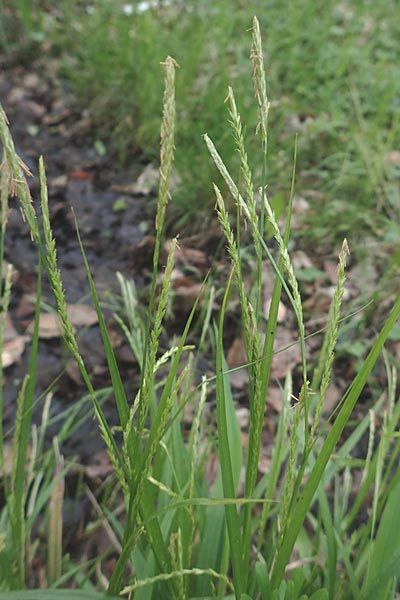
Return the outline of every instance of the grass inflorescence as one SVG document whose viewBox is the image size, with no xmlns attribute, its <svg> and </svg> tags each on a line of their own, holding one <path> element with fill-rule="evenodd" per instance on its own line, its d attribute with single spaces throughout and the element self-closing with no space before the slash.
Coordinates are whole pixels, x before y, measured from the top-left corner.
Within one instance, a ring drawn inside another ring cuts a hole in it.
<svg viewBox="0 0 400 600">
<path fill-rule="evenodd" d="M 252 58 L 256 109 L 259 115 L 259 164 L 252 168 L 233 88 L 228 87 L 228 130 L 239 156 L 237 172 L 227 165 L 211 136 L 204 135 L 205 146 L 226 187 L 214 185 L 217 215 L 232 268 L 214 322 L 209 308 L 200 340 L 210 339 L 215 347 L 215 378 L 202 377 L 200 385 L 193 385 L 194 356 L 203 349 L 186 343 L 200 297 L 196 299 L 180 337 L 160 356 L 160 341 L 164 327 L 178 240 L 172 242 L 159 286 L 160 250 L 164 236 L 175 148 L 175 61 L 169 56 L 163 63 L 165 75 L 156 238 L 147 315 L 140 310 L 134 283 L 119 275 L 126 318 L 118 317 L 142 373 L 136 398 L 127 397 L 78 228 L 77 237 L 99 323 L 114 396 L 118 427 L 110 427 L 79 349 L 79 343 L 69 319 L 48 202 L 44 161 L 40 159 L 40 225 L 31 199 L 25 169 L 16 152 L 4 112 L 0 111 L 0 133 L 3 149 L 1 184 L 2 223 L 1 257 L 3 261 L 8 194 L 17 195 L 38 256 L 38 286 L 30 365 L 18 396 L 15 426 L 11 432 L 0 431 L 0 456 L 4 502 L 0 516 L 0 600 L 16 598 L 12 590 L 29 588 L 29 572 L 37 548 L 33 541 L 35 523 L 47 508 L 49 528 L 46 584 L 53 599 L 66 597 L 61 587 L 67 584 L 79 589 L 67 590 L 68 597 L 96 599 L 120 595 L 132 598 L 198 598 L 273 599 L 396 598 L 400 560 L 400 539 L 396 525 L 400 489 L 398 472 L 400 404 L 396 395 L 396 377 L 387 360 L 388 389 L 359 423 L 350 428 L 351 414 L 400 314 L 399 297 L 356 375 L 333 411 L 327 414 L 325 401 L 331 378 L 340 324 L 348 247 L 345 239 L 339 253 L 337 280 L 317 366 L 308 364 L 302 300 L 289 248 L 297 155 L 295 151 L 283 233 L 266 194 L 271 145 L 267 143 L 271 123 L 259 22 L 254 18 Z M 63 554 L 62 533 L 64 478 L 69 468 L 59 450 L 65 431 L 62 427 L 49 452 L 42 449 L 51 395 L 45 399 L 41 437 L 31 423 L 36 374 L 42 269 L 50 282 L 66 345 L 78 365 L 113 467 L 122 505 L 93 503 L 117 555 L 110 577 L 101 572 L 101 557 L 92 565 L 75 565 Z M 271 363 L 275 350 L 279 303 L 285 296 L 296 317 L 301 357 L 300 374 L 288 372 L 281 392 L 282 408 L 274 433 L 264 427 L 270 411 Z M 244 448 L 226 359 L 225 330 L 229 301 L 235 293 L 238 297 L 248 376 L 249 428 Z M 0 345 L 4 338 L 5 319 L 12 292 L 10 268 L 1 283 Z M 256 265 L 249 289 L 242 250 L 242 234 L 249 229 Z M 262 310 L 263 264 L 271 264 L 274 283 L 268 315 Z M 258 467 L 265 434 L 270 436 L 272 448 L 268 470 L 262 475 Z M 366 457 L 352 460 L 352 452 L 369 429 L 369 442 Z M 206 399 L 213 394 L 216 402 L 216 423 L 210 425 L 205 418 Z M 191 402 L 195 408 L 189 437 L 185 436 L 183 422 L 184 408 Z M 12 437 L 11 473 L 6 470 L 5 447 Z M 381 438 L 376 437 L 375 416 L 384 413 Z M 96 569 L 95 584 L 87 587 L 86 574 Z M 211 475 L 210 469 L 217 456 L 219 468 Z M 360 516 L 365 505 L 370 511 L 362 522 Z M 19 590 L 18 599 L 31 597 Z M 271 231 L 276 242 L 272 243 L 266 230 Z M 216 291 L 210 290 L 210 307 Z"/>
</svg>

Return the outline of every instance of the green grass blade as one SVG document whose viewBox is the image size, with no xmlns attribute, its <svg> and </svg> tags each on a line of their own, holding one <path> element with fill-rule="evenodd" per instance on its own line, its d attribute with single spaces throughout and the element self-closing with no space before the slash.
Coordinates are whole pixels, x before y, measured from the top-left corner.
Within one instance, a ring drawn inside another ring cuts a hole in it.
<svg viewBox="0 0 400 600">
<path fill-rule="evenodd" d="M 6 471 L 5 466 L 4 445 L 5 435 L 6 435 L 3 429 L 3 411 L 4 407 L 3 390 L 3 351 L 5 334 L 6 322 L 11 295 L 12 266 L 9 266 L 6 273 L 4 284 L 4 289 L 0 289 L 1 297 L 1 301 L 2 309 L 0 317 L 0 369 L 1 373 L 0 392 L 0 471 L 4 473 Z M 5 498 L 7 498 L 9 494 L 9 486 L 7 478 L 3 478 L 3 486 Z M 2 264 L 0 264 L 0 268 L 2 268 Z"/>
<path fill-rule="evenodd" d="M 337 547 L 335 539 L 335 534 L 334 525 L 328 500 L 324 490 L 321 486 L 318 490 L 318 497 L 322 521 L 326 536 L 327 546 L 327 560 L 325 568 L 325 578 L 326 578 L 329 596 L 332 600 L 335 598 L 335 590 L 337 574 L 336 575 L 337 561 Z"/>
<path fill-rule="evenodd" d="M 395 578 L 398 582 L 400 569 L 400 551 L 398 548 L 395 553 L 390 554 L 390 556 L 380 572 L 378 572 L 365 591 L 362 595 L 362 600 L 385 600 L 388 598 L 395 598 L 398 596 L 393 596 L 389 594 L 390 587 L 389 587 L 388 582 Z M 395 522 L 397 521 L 398 517 L 398 512 L 397 511 Z"/>
<path fill-rule="evenodd" d="M 236 415 L 234 401 L 228 375 L 228 368 L 224 355 L 223 358 L 223 368 L 224 390 L 225 412 L 227 431 L 229 446 L 232 471 L 233 483 L 234 489 L 237 490 L 238 485 L 243 463 L 242 440 L 240 427 Z M 251 507 L 251 502 L 247 505 Z"/>
<path fill-rule="evenodd" d="M 280 474 L 283 472 L 286 459 L 289 452 L 287 445 L 287 441 L 289 434 L 289 423 L 290 425 L 289 412 L 291 409 L 292 377 L 290 371 L 286 378 L 285 388 L 282 391 L 282 408 L 279 416 L 279 420 L 271 458 L 271 462 L 267 477 L 266 486 L 264 496 L 267 501 L 263 506 L 260 523 L 258 529 L 258 538 L 257 547 L 259 551 L 265 543 L 266 529 L 266 525 L 275 499 L 276 493 L 279 488 L 278 483 Z M 269 567 L 273 557 L 269 555 L 265 557 Z"/>
<path fill-rule="evenodd" d="M 26 377 L 19 396 L 14 441 L 12 484 L 12 493 L 10 510 L 13 533 L 13 542 L 17 557 L 17 565 L 16 582 L 20 587 L 24 587 L 25 571 L 25 547 L 26 525 L 24 511 L 27 489 L 26 473 L 28 446 L 30 435 L 35 385 L 36 381 L 39 329 L 41 290 L 41 270 L 39 261 L 37 281 L 37 289 L 34 326 L 28 374 Z"/>
<path fill-rule="evenodd" d="M 18 447 L 23 444 L 21 433 L 21 429 L 24 416 L 23 410 L 27 384 L 30 375 L 26 375 L 22 383 L 17 399 L 17 409 L 15 419 L 15 430 L 13 440 L 11 491 L 8 502 L 10 517 L 10 524 L 12 543 L 14 579 L 12 586 L 14 588 L 24 587 L 25 579 L 25 532 L 26 524 L 24 512 L 25 499 L 24 494 L 25 470 L 26 462 L 21 463 L 21 454 Z"/>
<path fill-rule="evenodd" d="M 233 499 L 236 495 L 236 488 L 234 480 L 228 429 L 225 392 L 225 381 L 223 353 L 223 326 L 226 308 L 233 271 L 232 271 L 228 282 L 221 309 L 220 319 L 218 328 L 217 343 L 216 373 L 217 419 L 218 425 L 219 447 L 219 453 L 224 497 Z M 244 590 L 244 582 L 247 578 L 246 573 L 248 566 L 243 564 L 241 555 L 242 543 L 239 518 L 238 517 L 237 509 L 235 505 L 225 505 L 225 512 L 230 545 L 230 549 L 236 598 L 240 598 L 240 596 Z"/>
<path fill-rule="evenodd" d="M 297 505 L 294 510 L 285 536 L 277 556 L 273 572 L 271 577 L 273 589 L 277 588 L 284 574 L 299 532 L 330 457 L 351 415 L 353 409 L 382 350 L 384 344 L 392 328 L 400 316 L 400 298 L 398 298 L 377 339 L 370 351 L 360 371 L 349 388 L 345 396 L 342 407 L 322 447 L 313 469 L 305 485 Z"/>
<path fill-rule="evenodd" d="M 4 256 L 6 227 L 7 225 L 9 186 L 7 170 L 3 168 L 0 173 L 0 208 L 1 212 L 0 221 L 0 288 L 1 304 L 2 308 L 0 322 L 0 371 L 1 375 L 0 390 L 0 471 L 5 473 L 4 448 L 3 415 L 3 363 L 2 352 L 4 345 L 4 341 L 6 322 L 11 293 L 12 277 L 12 267 L 10 264 L 5 270 Z M 4 477 L 4 491 L 6 498 L 8 494 L 8 487 Z M 3 156 L 3 161 L 5 160 L 5 156 Z"/>
<path fill-rule="evenodd" d="M 10 592 L 0 592 L 0 600 L 79 600 L 120 600 L 120 597 L 114 596 L 99 592 L 69 589 L 62 590 L 54 589 L 48 590 L 25 590 Z"/>
<path fill-rule="evenodd" d="M 379 592 L 374 597 L 378 600 L 384 600 L 387 596 L 391 577 L 395 575 L 399 576 L 399 571 L 395 572 L 388 568 L 388 578 L 385 582 L 383 575 L 386 569 L 396 555 L 398 561 L 393 564 L 399 564 L 400 552 L 400 528 L 394 525 L 398 523 L 398 519 L 400 500 L 400 477 L 392 490 L 384 509 L 382 515 L 375 539 L 372 543 L 372 547 L 371 556 L 369 562 L 369 569 L 364 588 L 366 596 L 371 595 L 368 588 L 375 589 L 377 580 L 380 584 Z"/>
<path fill-rule="evenodd" d="M 170 399 L 184 346 L 198 304 L 199 296 L 194 304 L 181 337 L 177 350 L 174 355 L 152 425 L 143 455 L 135 471 L 136 477 L 131 479 L 130 494 L 128 513 L 123 542 L 123 550 L 117 562 L 110 580 L 108 593 L 118 593 L 121 586 L 123 571 L 129 559 L 136 540 L 136 522 L 139 510 L 142 522 L 146 523 L 148 528 L 147 532 L 154 552 L 161 571 L 167 572 L 170 561 L 169 555 L 161 531 L 158 520 L 152 518 L 154 513 L 153 490 L 149 486 L 147 479 L 152 460 L 157 450 L 158 444 L 164 434 L 170 406 Z M 135 464 L 137 457 L 133 456 L 131 463 Z"/>
<path fill-rule="evenodd" d="M 353 561 L 352 559 L 351 552 L 346 544 L 342 540 L 340 536 L 335 531 L 336 539 L 336 543 L 340 560 L 342 560 L 345 566 L 347 572 L 348 584 L 346 580 L 346 584 L 351 591 L 351 598 L 355 600 L 366 600 L 362 597 L 360 587 L 358 583 L 357 577 L 354 571 Z"/>
<path fill-rule="evenodd" d="M 80 249 L 84 263 L 87 277 L 98 318 L 104 348 L 111 379 L 117 409 L 120 421 L 122 427 L 125 428 L 127 424 L 129 416 L 129 410 L 128 403 L 120 374 L 113 349 L 110 340 L 104 318 L 100 306 L 99 299 L 81 239 L 77 221 L 74 214 L 74 220 Z"/>
</svg>

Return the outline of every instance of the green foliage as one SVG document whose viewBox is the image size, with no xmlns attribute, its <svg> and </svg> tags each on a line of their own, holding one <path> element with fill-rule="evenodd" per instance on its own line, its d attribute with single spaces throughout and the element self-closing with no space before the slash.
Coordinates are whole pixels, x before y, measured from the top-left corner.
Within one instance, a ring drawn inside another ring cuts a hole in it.
<svg viewBox="0 0 400 600">
<path fill-rule="evenodd" d="M 228 133 L 224 108 L 219 99 L 225 97 L 228 85 L 233 86 L 240 111 L 246 115 L 246 140 L 252 161 L 258 153 L 257 140 L 253 134 L 257 123 L 256 108 L 248 96 L 249 62 L 245 33 L 251 14 L 257 14 L 265 37 L 265 52 L 268 59 L 267 79 L 269 91 L 274 100 L 270 109 L 268 181 L 271 197 L 290 192 L 289 173 L 294 136 L 299 135 L 298 182 L 309 208 L 304 216 L 309 226 L 301 231 L 302 239 L 332 246 L 346 237 L 361 242 L 365 235 L 378 235 L 383 229 L 386 240 L 393 236 L 393 224 L 399 221 L 398 166 L 393 154 L 397 150 L 400 124 L 399 25 L 397 0 L 386 0 L 373 4 L 364 0 L 352 0 L 344 4 L 328 0 L 316 8 L 314 2 L 237 2 L 233 11 L 230 0 L 194 0 L 155 3 L 146 11 L 137 0 L 131 2 L 96 0 L 85 7 L 77 0 L 60 3 L 58 9 L 39 10 L 35 4 L 19 0 L 17 13 L 13 12 L 15 25 L 52 41 L 54 53 L 59 57 L 60 69 L 94 119 L 101 134 L 111 135 L 121 157 L 127 159 L 134 148 L 153 160 L 157 159 L 160 122 L 159 100 L 162 90 L 158 64 L 170 53 L 180 66 L 177 76 L 177 132 L 176 179 L 173 192 L 174 216 L 189 224 L 194 213 L 211 207 L 213 200 L 209 183 L 215 175 L 202 142 L 202 134 L 207 133 L 218 146 L 221 155 L 229 157 L 229 167 L 235 171 L 238 165 L 232 138 Z"/>
<path fill-rule="evenodd" d="M 5 115 L 0 109 L 0 136 L 4 148 L 1 178 L 2 232 L 0 251 L 3 258 L 8 193 L 16 194 L 38 252 L 38 262 L 47 274 L 61 319 L 65 342 L 80 370 L 123 497 L 123 514 L 115 512 L 113 504 L 105 502 L 99 511 L 119 555 L 108 584 L 107 596 L 129 595 L 141 600 L 149 597 L 183 599 L 204 597 L 284 600 L 395 597 L 400 557 L 400 540 L 396 524 L 400 489 L 398 473 L 400 404 L 396 394 L 396 373 L 385 356 L 389 386 L 366 416 L 351 429 L 350 416 L 400 315 L 399 297 L 333 414 L 325 419 L 325 396 L 331 379 L 345 279 L 347 242 L 339 253 L 338 280 L 328 318 L 321 356 L 312 376 L 307 360 L 302 298 L 290 255 L 289 238 L 294 202 L 294 178 L 298 155 L 296 146 L 286 206 L 286 223 L 283 235 L 266 191 L 270 120 L 259 23 L 253 19 L 251 56 L 256 100 L 253 114 L 258 114 L 261 135 L 258 168 L 251 170 L 241 118 L 232 87 L 228 89 L 229 133 L 238 156 L 237 170 L 227 166 L 211 136 L 204 135 L 205 146 L 232 197 L 227 200 L 215 184 L 216 210 L 232 267 L 215 327 L 208 312 L 200 341 L 210 341 L 216 349 L 215 379 L 203 377 L 200 386 L 193 385 L 195 359 L 186 343 L 199 298 L 194 304 L 181 335 L 162 355 L 160 343 L 168 305 L 177 241 L 172 242 L 161 285 L 157 286 L 160 249 L 164 237 L 176 138 L 175 72 L 178 64 L 169 56 L 164 62 L 165 85 L 161 131 L 160 176 L 153 269 L 147 315 L 139 309 L 134 285 L 119 275 L 126 319 L 119 318 L 141 370 L 141 383 L 133 403 L 127 398 L 77 225 L 78 241 L 99 323 L 112 384 L 122 444 L 106 418 L 83 359 L 68 315 L 48 204 L 44 163 L 40 160 L 41 228 L 32 203 L 23 164 L 16 153 Z M 26 586 L 27 549 L 31 549 L 33 527 L 46 505 L 50 513 L 48 583 L 58 588 L 70 576 L 76 586 L 84 585 L 76 573 L 74 578 L 62 553 L 59 529 L 63 480 L 69 467 L 64 467 L 55 441 L 54 450 L 45 454 L 41 446 L 26 468 L 32 405 L 34 401 L 40 298 L 38 285 L 35 326 L 28 375 L 20 391 L 12 443 L 13 465 L 10 477 L 3 476 L 2 484 L 6 501 L 0 517 L 0 546 L 1 598 L 74 597 L 78 599 L 105 597 L 89 589 L 9 592 Z M 260 479 L 258 470 L 280 298 L 285 293 L 297 320 L 302 361 L 296 390 L 289 372 L 282 393 L 282 406 L 269 471 Z M 243 449 L 225 356 L 224 333 L 228 302 L 235 290 L 238 294 L 245 345 L 250 419 L 247 443 Z M 311 19 L 311 11 L 294 8 L 282 15 L 277 30 L 287 18 L 304 37 L 302 48 L 291 47 L 294 63 L 319 41 L 313 28 L 300 29 L 304 19 Z M 129 25 L 129 37 L 154 38 L 153 61 L 165 41 L 162 34 L 155 36 L 156 12 L 146 12 Z M 263 261 L 271 262 L 275 279 L 267 321 L 261 307 Z M 256 269 L 249 289 L 245 282 L 246 263 L 241 250 L 242 231 L 248 231 L 254 247 Z M 11 272 L 2 283 L 1 345 L 11 290 Z M 116 8 L 104 2 L 101 17 L 96 35 L 104 34 L 103 26 L 113 26 Z M 216 424 L 208 425 L 204 416 L 206 400 L 212 393 L 216 400 Z M 182 414 L 190 402 L 194 408 L 191 434 L 185 437 Z M 369 441 L 365 458 L 352 458 L 361 439 L 367 432 Z M 5 474 L 4 431 L 0 429 L 0 460 Z M 163 8 L 170 28 L 175 21 L 175 8 Z M 383 415 L 382 435 L 376 436 L 376 418 Z M 218 470 L 211 478 L 208 464 L 218 458 Z M 364 521 L 360 518 L 365 505 L 370 509 Z M 322 21 L 328 18 L 323 7 L 318 13 Z M 182 18 L 181 28 L 189 27 L 190 19 Z M 232 209 L 236 212 L 236 229 L 232 228 Z M 196 35 L 206 35 L 203 21 Z M 300 87 L 298 71 L 291 76 Z M 112 51 L 107 60 L 119 62 Z M 44 409 L 43 423 L 48 423 L 48 412 Z M 321 77 L 326 65 L 317 64 Z M 268 237 L 274 235 L 274 252 Z M 195 98 L 188 93 L 188 107 Z M 62 427 L 60 436 L 69 434 Z"/>
<path fill-rule="evenodd" d="M 117 596 L 112 596 L 93 591 L 71 590 L 59 590 L 54 589 L 50 590 L 41 590 L 39 591 L 29 590 L 14 592 L 8 592 L 4 593 L 0 592 L 0 600 L 68 600 L 70 597 L 74 600 L 116 600 Z"/>
</svg>

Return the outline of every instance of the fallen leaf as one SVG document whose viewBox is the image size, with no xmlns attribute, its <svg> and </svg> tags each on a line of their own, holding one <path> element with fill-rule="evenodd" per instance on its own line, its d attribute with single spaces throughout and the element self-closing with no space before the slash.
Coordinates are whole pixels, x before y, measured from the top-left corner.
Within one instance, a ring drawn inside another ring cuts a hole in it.
<svg viewBox="0 0 400 600">
<path fill-rule="evenodd" d="M 173 310 L 176 315 L 178 311 L 185 313 L 190 312 L 193 307 L 194 302 L 195 302 L 202 290 L 202 285 L 193 281 L 189 284 L 184 284 L 176 285 L 173 282 L 173 288 L 175 293 L 173 299 Z"/>
<path fill-rule="evenodd" d="M 66 189 L 68 182 L 68 176 L 64 174 L 56 177 L 53 177 L 49 179 L 48 180 L 49 195 L 54 195 Z"/>
<path fill-rule="evenodd" d="M 36 119 L 39 119 L 45 115 L 46 111 L 46 107 L 32 100 L 24 100 L 19 103 L 19 110 Z"/>
<path fill-rule="evenodd" d="M 35 298 L 28 294 L 24 294 L 21 298 L 15 311 L 14 314 L 17 318 L 23 321 L 27 319 L 31 319 L 35 311 Z M 22 323 L 23 325 L 27 325 L 27 323 Z"/>
<path fill-rule="evenodd" d="M 280 301 L 279 301 L 277 317 L 277 321 L 278 323 L 282 323 L 286 320 L 287 314 L 287 309 L 285 305 Z M 271 302 L 271 297 L 264 302 L 264 308 L 263 306 L 264 313 L 267 317 L 269 314 Z"/>
<path fill-rule="evenodd" d="M 144 169 L 137 179 L 135 183 L 130 187 L 130 191 L 135 194 L 140 194 L 146 196 L 148 195 L 157 189 L 159 182 L 159 170 L 154 164 L 150 163 Z"/>
<path fill-rule="evenodd" d="M 91 306 L 84 304 L 70 304 L 67 308 L 68 315 L 73 325 L 77 327 L 90 327 L 98 322 L 98 318 L 96 310 Z"/>
<path fill-rule="evenodd" d="M 235 409 L 236 416 L 239 426 L 241 430 L 247 430 L 249 424 L 250 412 L 248 408 L 243 406 L 240 406 Z"/>
<path fill-rule="evenodd" d="M 54 338 L 61 337 L 63 333 L 63 329 L 61 319 L 57 314 L 53 313 L 43 313 L 40 315 L 39 330 L 39 338 L 44 339 L 50 339 Z M 32 334 L 34 329 L 34 321 L 32 321 L 27 328 L 28 333 Z"/>
<path fill-rule="evenodd" d="M 2 353 L 2 365 L 4 369 L 10 366 L 19 361 L 24 351 L 26 343 L 29 339 L 29 336 L 21 335 L 23 336 L 18 336 L 13 339 L 4 342 Z"/>
<path fill-rule="evenodd" d="M 93 180 L 93 173 L 87 172 L 89 171 L 79 170 L 80 169 L 70 172 L 69 176 L 72 180 L 77 181 L 89 181 Z"/>
<path fill-rule="evenodd" d="M 176 248 L 175 255 L 175 261 L 176 265 L 186 267 L 190 266 L 198 269 L 204 273 L 208 268 L 208 263 L 206 255 L 203 251 L 193 248 L 187 247 L 180 241 Z M 172 241 L 173 240 L 167 240 L 165 243 L 165 249 L 167 254 L 169 253 Z"/>
<path fill-rule="evenodd" d="M 247 365 L 247 358 L 244 340 L 237 338 L 233 342 L 227 353 L 226 358 L 227 364 L 230 371 L 229 374 L 229 380 L 232 386 L 237 389 L 240 389 L 246 386 L 248 382 L 248 374 L 247 367 L 242 365 Z"/>
<path fill-rule="evenodd" d="M 338 263 L 333 261 L 325 261 L 323 267 L 324 265 L 324 270 L 329 280 L 332 285 L 336 286 L 338 278 Z"/>
<path fill-rule="evenodd" d="M 26 96 L 26 90 L 23 88 L 18 86 L 14 86 L 10 91 L 8 94 L 7 99 L 8 104 L 15 104 L 21 102 Z"/>
<path fill-rule="evenodd" d="M 334 292 L 334 288 L 332 287 L 329 288 L 320 286 L 303 304 L 303 308 L 311 313 L 314 321 L 315 319 L 323 317 L 325 320 L 328 316 L 329 310 Z"/>
<path fill-rule="evenodd" d="M 279 380 L 285 378 L 288 372 L 292 370 L 301 360 L 300 347 L 292 331 L 279 326 L 275 335 L 275 353 L 272 359 L 271 372 L 271 378 Z M 247 385 L 248 381 L 247 362 L 245 343 L 243 339 L 237 337 L 234 341 L 228 351 L 226 357 L 228 368 L 233 371 L 229 373 L 229 378 L 232 386 L 240 389 Z"/>
<path fill-rule="evenodd" d="M 62 108 L 58 110 L 54 110 L 54 105 L 53 108 L 53 112 L 50 114 L 44 116 L 43 121 L 45 125 L 50 126 L 54 126 L 59 124 L 64 121 L 72 115 L 71 110 L 67 108 Z"/>
<path fill-rule="evenodd" d="M 279 386 L 271 384 L 267 391 L 267 395 L 266 402 L 267 408 L 273 408 L 276 413 L 280 413 L 282 409 L 282 390 Z"/>
<path fill-rule="evenodd" d="M 82 304 L 72 304 L 67 306 L 68 315 L 75 332 L 75 328 L 89 327 L 98 322 L 97 314 L 94 308 L 88 305 Z M 63 335 L 63 328 L 61 320 L 57 313 L 46 313 L 48 312 L 40 314 L 39 331 L 39 337 L 43 339 L 50 339 L 60 337 Z M 27 327 L 27 333 L 33 333 L 34 325 L 34 320 Z"/>
<path fill-rule="evenodd" d="M 4 336 L 4 340 L 7 341 L 13 340 L 18 335 L 16 330 L 13 324 L 11 317 L 9 313 L 7 313 L 6 318 Z"/>
<path fill-rule="evenodd" d="M 264 449 L 262 445 L 259 460 L 258 468 L 259 472 L 263 475 L 267 474 L 270 470 L 271 464 L 271 453 Z"/>
<path fill-rule="evenodd" d="M 144 268 L 151 268 L 152 264 L 152 259 L 154 251 L 155 241 L 155 236 L 147 235 L 137 244 L 131 248 L 131 254 L 132 268 L 134 272 Z"/>
<path fill-rule="evenodd" d="M 18 281 L 19 277 L 19 273 L 18 271 L 13 264 L 3 260 L 2 269 L 2 275 L 3 279 L 5 279 L 9 265 L 12 268 L 11 279 L 12 284 L 14 284 Z"/>
<path fill-rule="evenodd" d="M 36 73 L 28 72 L 23 77 L 22 83 L 24 88 L 27 88 L 34 91 L 41 90 L 44 85 L 46 90 L 48 86 L 44 80 Z"/>
<path fill-rule="evenodd" d="M 278 327 L 275 336 L 275 352 L 272 360 L 271 371 L 271 378 L 280 379 L 285 378 L 288 372 L 292 370 L 295 366 L 301 362 L 301 358 L 300 347 L 294 332 L 291 331 L 282 327 Z"/>
<path fill-rule="evenodd" d="M 66 366 L 66 372 L 68 376 L 78 387 L 82 386 L 84 382 L 78 365 L 77 364 L 75 358 L 71 358 L 67 361 Z"/>
</svg>

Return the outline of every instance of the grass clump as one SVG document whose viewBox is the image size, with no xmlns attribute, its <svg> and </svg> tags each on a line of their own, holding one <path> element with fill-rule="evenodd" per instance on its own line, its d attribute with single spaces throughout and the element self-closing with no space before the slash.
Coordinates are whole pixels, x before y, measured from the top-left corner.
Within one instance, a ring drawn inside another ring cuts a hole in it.
<svg viewBox="0 0 400 600">
<path fill-rule="evenodd" d="M 205 136 L 206 146 L 232 198 L 227 198 L 215 184 L 216 209 L 232 266 L 217 319 L 202 332 L 215 344 L 215 379 L 203 377 L 200 386 L 192 385 L 193 363 L 187 341 L 198 299 L 179 338 L 160 356 L 160 340 L 166 312 L 177 241 L 172 244 L 158 291 L 159 249 L 164 235 L 175 142 L 175 62 L 170 56 L 162 63 L 165 70 L 164 112 L 161 133 L 160 179 L 153 272 L 146 319 L 138 312 L 134 286 L 119 275 L 128 320 L 122 324 L 141 369 L 141 384 L 134 400 L 126 396 L 79 233 L 78 239 L 101 329 L 123 441 L 118 444 L 115 430 L 108 423 L 82 358 L 68 316 L 50 220 L 44 165 L 40 160 L 42 228 L 38 224 L 21 162 L 15 151 L 4 113 L 0 113 L 0 132 L 4 150 L 2 173 L 3 235 L 8 193 L 17 191 L 40 261 L 52 286 L 67 345 L 80 368 L 123 498 L 123 519 L 113 505 L 104 505 L 102 520 L 112 532 L 118 554 L 111 578 L 100 577 L 109 597 L 119 595 L 137 598 L 216 598 L 255 599 L 396 598 L 400 557 L 400 539 L 396 529 L 399 484 L 396 466 L 400 450 L 397 433 L 400 414 L 395 377 L 388 361 L 388 388 L 365 417 L 341 440 L 354 408 L 400 312 L 398 298 L 356 376 L 331 415 L 324 416 L 324 399 L 330 381 L 345 280 L 347 244 L 344 240 L 339 256 L 338 274 L 319 362 L 314 370 L 307 362 L 302 300 L 291 260 L 289 238 L 294 196 L 294 167 L 283 235 L 266 192 L 269 114 L 259 23 L 253 19 L 251 56 L 261 141 L 260 166 L 251 170 L 244 139 L 242 122 L 232 88 L 227 92 L 231 135 L 240 160 L 237 175 L 232 176 L 210 136 Z M 25 549 L 36 513 L 26 515 L 27 491 L 32 471 L 25 472 L 37 351 L 40 291 L 39 287 L 30 370 L 21 390 L 13 439 L 13 467 L 10 478 L 2 476 L 6 503 L 1 516 L 0 568 L 12 568 L 14 579 L 4 581 L 0 599 L 16 597 L 9 589 L 24 587 L 27 579 Z M 282 390 L 282 407 L 273 442 L 274 447 L 268 472 L 261 477 L 259 462 L 268 396 L 279 302 L 284 292 L 296 316 L 302 358 L 297 390 L 289 372 Z M 236 288 L 238 293 L 245 344 L 250 418 L 248 441 L 244 449 L 225 357 L 224 332 L 228 301 Z M 61 516 L 63 463 L 55 445 L 52 482 L 41 488 L 56 521 Z M 66 572 L 56 525 L 51 542 L 54 552 L 48 566 L 48 583 L 57 587 L 69 576 L 79 587 L 79 577 Z M 241 233 L 247 229 L 253 241 L 256 267 L 251 290 L 245 288 Z M 263 261 L 272 263 L 275 283 L 266 324 L 261 305 Z M 216 435 L 210 431 L 205 418 L 206 400 L 212 393 L 216 400 Z M 182 416 L 187 403 L 194 403 L 194 416 L 189 437 L 185 438 Z M 369 430 L 369 447 L 365 459 L 352 459 L 359 440 Z M 69 598 L 102 597 L 99 591 L 68 590 Z M 11 277 L 7 275 L 2 290 L 4 314 L 9 303 Z M 381 438 L 376 437 L 375 416 L 384 413 Z M 374 494 L 366 520 L 360 520 L 369 492 Z M 218 455 L 218 471 L 211 479 L 207 465 Z M 266 238 L 267 225 L 276 240 L 276 253 Z M 0 458 L 4 467 L 5 432 L 1 432 Z M 51 590 L 52 598 L 63 598 L 63 590 Z M 29 592 L 18 592 L 18 598 L 30 598 Z M 236 212 L 236 228 L 232 227 L 232 211 Z M 355 484 L 358 474 L 363 473 L 360 487 Z"/>
</svg>

